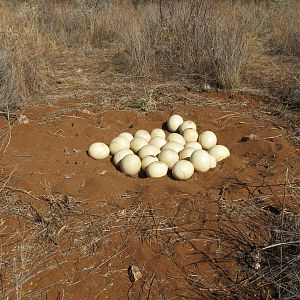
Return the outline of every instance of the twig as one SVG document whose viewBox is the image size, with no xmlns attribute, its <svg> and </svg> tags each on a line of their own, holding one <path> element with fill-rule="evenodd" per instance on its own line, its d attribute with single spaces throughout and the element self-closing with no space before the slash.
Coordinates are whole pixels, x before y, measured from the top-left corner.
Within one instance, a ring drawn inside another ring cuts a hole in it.
<svg viewBox="0 0 300 300">
<path fill-rule="evenodd" d="M 286 172 L 285 180 L 284 191 L 282 207 L 280 225 L 280 263 L 280 272 L 282 272 L 283 262 L 283 232 L 282 234 L 284 223 L 284 215 L 286 203 L 286 193 L 288 178 L 288 170 L 290 169 L 287 169 Z M 280 297 L 281 293 L 281 289 L 279 284 L 279 290 L 278 288 L 279 294 L 279 298 L 282 298 Z M 281 280 L 281 278 L 279 278 L 279 283 Z"/>
<path fill-rule="evenodd" d="M 259 139 L 261 140 L 271 140 L 277 138 L 282 137 L 282 134 L 278 134 L 280 135 L 273 136 L 262 138 Z"/>
<path fill-rule="evenodd" d="M 10 112 L 8 107 L 8 103 L 7 105 L 7 113 L 8 129 L 8 133 L 4 139 L 0 149 L 0 153 L 2 149 L 2 148 L 7 137 L 8 135 L 8 141 L 2 153 L 0 154 L 3 155 L 4 155 L 11 141 L 11 129 L 10 116 Z"/>
<path fill-rule="evenodd" d="M 64 130 L 63 129 L 59 129 L 55 132 L 54 133 L 49 130 L 47 130 L 47 132 L 53 135 L 56 135 L 64 138 L 65 137 L 62 133 L 61 135 L 60 132 L 64 133 Z"/>
<path fill-rule="evenodd" d="M 300 244 L 300 240 L 297 241 L 283 242 L 282 242 L 267 246 L 259 250 L 261 250 L 261 251 L 276 247 L 285 245 L 294 244 Z"/>
<path fill-rule="evenodd" d="M 154 280 L 154 278 L 156 273 L 155 271 L 151 277 L 151 281 L 148 293 L 147 298 L 147 300 L 151 299 L 150 298 L 151 290 Z"/>
<path fill-rule="evenodd" d="M 15 172 L 17 170 L 18 164 L 16 164 L 14 168 L 11 173 L 10 173 L 8 177 L 5 181 L 0 189 L 0 194 L 6 187 L 6 185 L 10 180 L 12 176 Z"/>
<path fill-rule="evenodd" d="M 29 192 L 23 189 L 16 188 L 11 186 L 3 186 L 3 188 L 1 189 L 0 190 L 1 193 L 1 190 L 5 189 L 7 189 L 11 190 L 15 192 L 20 192 L 25 194 L 36 200 L 43 201 L 44 201 L 44 200 L 33 195 Z"/>
</svg>

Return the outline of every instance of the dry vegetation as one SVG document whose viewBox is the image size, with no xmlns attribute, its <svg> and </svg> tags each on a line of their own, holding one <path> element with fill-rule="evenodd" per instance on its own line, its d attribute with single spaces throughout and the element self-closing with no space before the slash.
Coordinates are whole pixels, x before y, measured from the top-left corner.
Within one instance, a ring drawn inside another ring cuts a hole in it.
<svg viewBox="0 0 300 300">
<path fill-rule="evenodd" d="M 0 40 L 0 99 L 2 107 L 8 103 L 12 105 L 18 105 L 32 96 L 38 97 L 41 87 L 50 86 L 55 90 L 55 83 L 62 81 L 66 74 L 54 72 L 56 55 L 61 53 L 66 61 L 70 55 L 74 58 L 74 51 L 85 53 L 83 57 L 91 57 L 95 68 L 102 68 L 97 58 L 99 49 L 108 49 L 120 75 L 134 75 L 161 78 L 191 78 L 201 85 L 207 83 L 216 88 L 227 89 L 244 89 L 263 92 L 281 99 L 286 102 L 295 103 L 299 94 L 300 34 L 300 8 L 297 1 L 220 1 L 199 0 L 179 1 L 133 1 L 135 5 L 128 1 L 33 1 L 1 1 Z M 72 61 L 68 61 L 68 68 L 72 68 Z M 93 73 L 95 78 L 100 73 Z"/>
<path fill-rule="evenodd" d="M 107 54 L 114 68 L 104 73 L 111 81 L 120 76 L 172 80 L 188 79 L 200 85 L 209 84 L 214 88 L 260 92 L 292 105 L 296 104 L 300 94 L 300 7 L 297 0 L 277 1 L 221 1 L 217 0 L 161 1 L 149 1 L 145 3 L 112 1 L 78 1 L 74 0 L 56 1 L 0 1 L 0 110 L 4 112 L 40 99 L 46 92 L 53 95 L 62 81 L 70 90 L 81 84 L 80 70 L 72 64 L 77 58 L 84 67 L 88 60 L 91 73 L 85 86 L 80 86 L 80 93 L 84 93 L 83 89 L 97 91 L 97 77 L 101 68 L 99 55 Z M 23 296 L 38 300 L 41 294 L 22 294 L 22 286 L 33 277 L 61 267 L 54 257 L 68 251 L 70 256 L 78 251 L 80 245 L 85 244 L 85 248 L 79 249 L 85 258 L 92 254 L 100 255 L 113 234 L 127 235 L 123 243 L 132 237 L 147 241 L 154 239 L 169 258 L 174 260 L 175 243 L 180 240 L 195 248 L 191 240 L 204 237 L 195 224 L 170 215 L 161 215 L 159 208 L 131 207 L 120 216 L 118 210 L 107 216 L 92 216 L 78 203 L 63 196 L 35 197 L 44 204 L 41 212 L 28 202 L 28 197 L 34 197 L 12 187 L 6 187 L 6 181 L 0 185 L 0 213 L 10 216 L 21 216 L 27 219 L 21 230 L 12 231 L 6 243 L 13 241 L 10 251 L 15 251 L 15 258 L 0 252 L 0 299 L 19 299 Z M 219 286 L 210 286 L 188 268 L 182 273 L 180 294 L 185 299 L 253 299 L 253 295 L 258 299 L 300 299 L 300 253 L 299 249 L 300 231 L 299 214 L 283 207 L 278 211 L 264 204 L 260 199 L 229 201 L 223 195 L 215 201 L 219 209 L 220 224 L 217 232 L 210 232 L 205 236 L 206 240 L 216 244 L 222 241 L 227 260 L 241 257 L 241 278 L 234 279 L 222 269 L 224 279 Z M 299 183 L 295 180 L 276 187 L 281 198 L 289 197 L 299 203 Z M 251 236 L 240 235 L 240 227 L 232 228 L 230 220 L 245 219 L 253 232 Z M 141 99 L 143 107 L 156 109 L 156 103 L 152 98 L 152 92 Z M 72 248 L 67 250 L 65 241 L 60 235 L 65 229 L 66 224 L 71 224 L 74 229 L 67 232 L 65 238 L 73 240 Z M 266 226 L 272 224 L 269 236 L 263 236 L 262 218 Z M 199 222 L 203 216 L 201 211 L 191 211 Z M 0 237 L 7 224 L 0 218 Z M 213 265 L 215 261 L 201 253 L 201 258 Z M 100 265 L 90 273 L 82 274 L 82 279 L 96 271 Z M 75 213 L 81 217 L 72 224 Z M 112 255 L 119 255 L 121 250 L 117 248 Z M 139 221 L 142 217 L 146 220 L 142 227 Z M 231 253 L 233 246 L 237 248 L 237 253 Z M 42 264 L 48 264 L 47 270 L 42 268 Z M 1 272 L 5 265 L 5 274 Z"/>
<path fill-rule="evenodd" d="M 287 176 L 285 182 L 277 184 L 247 185 L 238 181 L 220 189 L 219 197 L 212 199 L 207 195 L 214 213 L 210 212 L 206 206 L 202 206 L 200 196 L 175 195 L 185 199 L 181 204 L 167 211 L 163 205 L 164 201 L 169 201 L 169 195 L 153 206 L 142 201 L 142 191 L 124 194 L 118 199 L 99 202 L 100 211 L 96 213 L 90 210 L 84 202 L 65 195 L 55 195 L 50 192 L 45 196 L 35 196 L 25 191 L 9 186 L 7 179 L 1 183 L 0 213 L 7 217 L 0 222 L 1 249 L 0 264 L 1 281 L 0 286 L 2 299 L 41 299 L 46 291 L 54 285 L 61 285 L 71 287 L 85 280 L 92 280 L 94 275 L 105 279 L 109 282 L 123 271 L 113 264 L 108 264 L 118 257 L 123 261 L 131 261 L 133 253 L 132 244 L 151 249 L 142 267 L 144 276 L 140 293 L 151 295 L 153 299 L 165 293 L 164 286 L 175 289 L 179 299 L 299 299 L 300 292 L 299 287 L 300 252 L 299 247 L 300 231 L 299 212 L 293 212 L 293 207 L 284 207 L 285 200 L 292 200 L 299 208 L 299 181 L 294 177 Z M 175 266 L 178 272 L 169 274 L 169 279 L 155 273 L 151 273 L 149 265 L 160 256 L 166 264 Z M 213 283 L 207 278 L 200 275 L 197 271 L 204 266 L 210 266 L 219 280 Z M 46 287 L 29 290 L 27 285 L 32 279 L 49 277 Z M 250 193 L 242 199 L 232 199 L 228 191 L 232 189 Z M 268 202 L 275 197 L 283 199 L 282 207 L 274 207 Z M 68 266 L 78 256 L 80 260 L 81 272 Z M 191 248 L 190 252 L 184 255 L 179 251 L 185 247 Z M 134 291 L 132 286 L 128 289 L 128 299 L 136 299 L 130 296 Z M 255 193 L 260 189 L 269 190 L 271 193 Z M 207 251 L 200 250 L 203 242 Z M 238 269 L 232 266 L 238 261 Z"/>
</svg>

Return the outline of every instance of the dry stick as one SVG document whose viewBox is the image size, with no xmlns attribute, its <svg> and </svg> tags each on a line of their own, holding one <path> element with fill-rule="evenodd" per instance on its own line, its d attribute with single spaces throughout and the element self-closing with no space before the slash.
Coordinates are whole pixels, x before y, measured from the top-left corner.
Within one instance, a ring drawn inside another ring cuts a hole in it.
<svg viewBox="0 0 300 300">
<path fill-rule="evenodd" d="M 58 280 L 48 285 L 43 287 L 36 290 L 31 291 L 31 290 L 25 293 L 24 295 L 25 297 L 27 296 L 39 294 L 44 291 L 50 290 L 48 289 L 56 285 L 61 284 L 64 282 L 60 279 L 61 280 Z"/>
<path fill-rule="evenodd" d="M 8 129 L 9 127 L 8 133 L 4 139 L 4 140 L 1 146 L 0 151 L 1 151 L 5 140 L 8 134 L 8 141 L 1 155 L 5 155 L 4 154 L 6 151 L 10 143 L 11 139 L 11 127 L 10 118 L 10 114 L 9 109 L 7 104 L 7 113 Z"/>
<path fill-rule="evenodd" d="M 258 138 L 261 140 L 266 140 L 273 139 L 277 138 L 282 137 L 282 134 L 278 134 L 280 135 L 266 137 L 264 138 Z"/>
<path fill-rule="evenodd" d="M 12 187 L 14 186 L 5 186 L 7 185 L 3 186 L 0 190 L 0 192 L 4 189 L 8 189 L 12 191 L 17 192 L 23 193 L 27 195 L 36 200 L 42 201 L 46 201 L 42 199 L 35 196 L 30 193 L 32 192 L 29 192 L 23 189 Z"/>
<path fill-rule="evenodd" d="M 267 246 L 261 249 L 262 251 L 265 250 L 276 247 L 285 245 L 294 244 L 300 244 L 300 240 L 297 241 L 283 242 L 270 245 L 271 246 Z"/>
<path fill-rule="evenodd" d="M 33 271 L 28 273 L 28 274 L 23 276 L 18 282 L 18 285 L 21 286 L 22 286 L 31 279 L 39 275 L 48 271 L 50 271 L 55 269 L 59 266 L 56 264 L 54 264 L 48 267 L 37 271 L 33 273 Z M 13 287 L 15 288 L 12 288 L 5 293 L 8 295 L 9 295 L 17 288 Z M 59 280 L 58 282 L 62 281 L 63 280 Z M 52 283 L 50 286 L 53 285 Z"/>
<path fill-rule="evenodd" d="M 156 270 L 151 277 L 151 281 L 148 293 L 147 298 L 147 300 L 151 299 L 150 298 L 151 290 L 154 280 L 155 274 L 156 276 Z"/>
<path fill-rule="evenodd" d="M 10 180 L 12 176 L 15 172 L 17 169 L 18 165 L 17 163 L 14 167 L 14 168 L 11 173 L 10 173 L 8 177 L 4 182 L 1 188 L 0 189 L 0 194 L 6 187 L 6 185 Z"/>
<path fill-rule="evenodd" d="M 286 169 L 285 183 L 284 187 L 284 191 L 282 207 L 281 218 L 280 223 L 281 221 L 280 228 L 280 265 L 280 270 L 282 273 L 283 261 L 283 234 L 282 234 L 284 223 L 284 212 L 286 204 L 286 193 L 288 178 L 288 170 L 290 169 Z M 281 298 L 281 289 L 279 284 L 279 298 Z M 281 278 L 279 278 L 279 283 L 281 280 Z"/>
</svg>

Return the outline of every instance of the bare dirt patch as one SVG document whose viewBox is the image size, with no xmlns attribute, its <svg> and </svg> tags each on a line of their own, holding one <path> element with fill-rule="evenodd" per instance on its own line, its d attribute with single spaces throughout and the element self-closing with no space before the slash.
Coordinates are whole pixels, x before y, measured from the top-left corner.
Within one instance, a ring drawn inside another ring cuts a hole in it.
<svg viewBox="0 0 300 300">
<path fill-rule="evenodd" d="M 296 195 L 288 191 L 296 186 L 299 173 L 299 153 L 286 137 L 286 131 L 272 120 L 263 119 L 243 104 L 228 105 L 215 95 L 207 95 L 207 99 L 215 99 L 215 105 L 204 106 L 176 104 L 171 110 L 169 105 L 157 112 L 140 113 L 132 110 L 120 110 L 91 106 L 91 98 L 78 102 L 68 100 L 49 105 L 25 109 L 23 113 L 31 121 L 27 124 L 12 123 L 10 138 L 3 141 L 6 150 L 1 159 L 2 167 L 0 239 L 1 243 L 1 285 L 3 298 L 32 299 L 164 299 L 224 299 L 260 297 L 268 299 L 275 293 L 271 283 L 265 278 L 265 284 L 255 284 L 265 268 L 260 249 L 270 244 L 270 222 L 285 210 L 299 210 L 299 203 L 295 199 Z M 195 121 L 201 130 L 213 130 L 217 135 L 221 144 L 226 144 L 233 154 L 213 170 L 203 174 L 197 173 L 188 182 L 178 182 L 167 176 L 161 179 L 131 178 L 118 171 L 108 159 L 96 161 L 87 156 L 86 151 L 91 142 L 100 141 L 107 143 L 120 132 L 160 127 L 173 110 Z M 133 265 L 137 266 L 144 276 L 134 284 L 128 279 L 128 268 Z M 7 132 L 7 120 L 3 117 L 1 121 L 1 132 Z"/>
</svg>

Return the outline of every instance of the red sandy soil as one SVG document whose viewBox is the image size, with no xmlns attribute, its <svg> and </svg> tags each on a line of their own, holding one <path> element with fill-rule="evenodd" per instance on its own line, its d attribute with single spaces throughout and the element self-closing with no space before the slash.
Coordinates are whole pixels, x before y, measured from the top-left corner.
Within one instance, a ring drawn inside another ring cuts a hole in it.
<svg viewBox="0 0 300 300">
<path fill-rule="evenodd" d="M 203 299 L 213 299 L 214 291 L 223 290 L 223 295 L 230 297 L 230 289 L 244 273 L 243 265 L 250 268 L 243 259 L 243 253 L 250 244 L 266 245 L 268 238 L 267 223 L 268 210 L 259 210 L 259 214 L 251 216 L 250 204 L 262 202 L 264 207 L 282 208 L 283 188 L 287 178 L 291 181 L 299 172 L 299 153 L 285 135 L 285 130 L 273 120 L 251 114 L 249 107 L 227 108 L 221 104 L 215 106 L 177 105 L 171 110 L 197 123 L 200 131 L 211 130 L 217 134 L 218 143 L 226 145 L 231 150 L 231 156 L 218 164 L 217 168 L 206 173 L 195 173 L 191 179 L 184 182 L 176 181 L 169 176 L 160 179 L 130 178 L 115 168 L 109 158 L 97 161 L 87 156 L 86 151 L 90 144 L 96 141 L 108 142 L 123 131 L 134 132 L 139 129 L 150 130 L 163 124 L 171 113 L 169 106 L 160 112 L 139 113 L 133 110 L 99 109 L 94 112 L 69 107 L 72 101 L 64 101 L 51 105 L 28 108 L 22 112 L 31 120 L 28 124 L 13 124 L 8 146 L 1 160 L 3 184 L 1 191 L 6 200 L 1 204 L 0 241 L 2 249 L 1 282 L 3 293 L 10 299 L 73 299 L 183 299 L 188 296 Z M 135 283 L 131 283 L 126 270 L 132 265 L 138 266 L 144 277 Z M 8 129 L 5 117 L 0 120 L 2 131 Z M 256 139 L 240 141 L 251 134 L 256 134 Z M 238 211 L 235 205 L 240 204 L 245 207 L 245 211 Z M 289 207 L 295 205 L 289 197 Z M 14 288 L 17 281 L 20 289 Z"/>
</svg>

